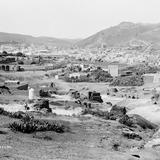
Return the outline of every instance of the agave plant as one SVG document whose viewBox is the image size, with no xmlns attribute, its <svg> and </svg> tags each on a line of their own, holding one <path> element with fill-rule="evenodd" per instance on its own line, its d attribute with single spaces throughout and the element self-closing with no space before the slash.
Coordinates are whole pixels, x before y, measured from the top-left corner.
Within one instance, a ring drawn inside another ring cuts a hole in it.
<svg viewBox="0 0 160 160">
<path fill-rule="evenodd" d="M 34 120 L 33 118 L 31 119 L 24 119 L 20 122 L 15 122 L 9 125 L 9 127 L 11 130 L 20 132 L 25 133 L 32 133 L 36 131 L 54 131 L 58 133 L 62 133 L 66 131 L 68 128 L 62 124 L 55 122 L 50 122 L 50 123 L 46 121 Z"/>
</svg>

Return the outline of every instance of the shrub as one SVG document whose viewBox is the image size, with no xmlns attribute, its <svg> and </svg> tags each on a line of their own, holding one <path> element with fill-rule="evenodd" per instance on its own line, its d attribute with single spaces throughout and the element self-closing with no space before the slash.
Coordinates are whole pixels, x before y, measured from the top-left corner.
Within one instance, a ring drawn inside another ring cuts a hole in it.
<svg viewBox="0 0 160 160">
<path fill-rule="evenodd" d="M 0 108 L 0 114 L 6 116 L 13 118 L 22 119 L 26 118 L 30 118 L 32 117 L 27 114 L 21 111 L 15 112 L 14 113 L 6 111 L 2 108 Z"/>
<path fill-rule="evenodd" d="M 116 86 L 142 86 L 144 84 L 143 79 L 142 77 L 137 75 L 133 75 L 133 76 L 122 77 L 118 77 L 112 81 L 114 82 L 111 83 L 111 85 Z"/>
<path fill-rule="evenodd" d="M 34 64 L 38 64 L 34 61 L 30 63 L 32 64 L 30 65 Z"/>
<path fill-rule="evenodd" d="M 96 80 L 94 81 L 103 82 L 111 82 L 112 80 L 112 76 L 111 76 L 109 72 L 108 74 L 108 72 L 101 69 L 102 68 L 97 68 L 96 70 L 92 71 L 91 75 L 92 79 Z"/>
<path fill-rule="evenodd" d="M 133 71 L 131 72 L 138 74 L 136 75 L 141 75 L 149 73 L 156 73 L 158 70 L 158 68 L 154 66 L 150 66 L 147 64 L 142 64 L 138 65 L 125 68 L 124 71 L 127 70 Z"/>
<path fill-rule="evenodd" d="M 67 82 L 89 82 L 89 80 L 90 82 L 89 77 L 85 76 L 80 76 L 80 78 L 71 78 L 67 76 L 66 75 L 63 79 Z"/>
<path fill-rule="evenodd" d="M 13 123 L 9 125 L 9 128 L 14 131 L 18 131 L 24 133 L 32 133 L 36 131 L 37 127 L 35 124 L 30 122 L 31 123 L 21 123 L 13 122 Z"/>
<path fill-rule="evenodd" d="M 120 143 L 116 142 L 114 144 L 113 142 L 112 148 L 113 150 L 118 151 L 120 146 Z"/>
<path fill-rule="evenodd" d="M 25 133 L 32 133 L 36 131 L 54 131 L 58 133 L 63 133 L 69 129 L 68 127 L 60 123 L 54 122 L 50 123 L 47 121 L 40 120 L 36 120 L 32 118 L 33 119 L 24 119 L 20 122 L 15 122 L 9 125 L 9 127 L 11 130 L 20 132 Z"/>
<path fill-rule="evenodd" d="M 22 61 L 18 61 L 18 65 L 19 64 L 23 65 L 25 63 Z"/>
</svg>

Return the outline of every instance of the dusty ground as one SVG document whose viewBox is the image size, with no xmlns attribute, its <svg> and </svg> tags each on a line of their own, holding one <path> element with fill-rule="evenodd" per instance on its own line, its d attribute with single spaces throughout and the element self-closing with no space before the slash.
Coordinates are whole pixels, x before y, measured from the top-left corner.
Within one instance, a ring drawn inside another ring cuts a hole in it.
<svg viewBox="0 0 160 160">
<path fill-rule="evenodd" d="M 141 149 L 146 142 L 150 140 L 153 134 L 152 132 L 145 132 L 147 134 L 139 133 L 143 138 L 143 140 L 134 140 L 128 139 L 122 136 L 122 131 L 125 127 L 115 121 L 111 121 L 103 120 L 99 118 L 91 117 L 82 117 L 58 116 L 51 115 L 47 117 L 37 115 L 37 118 L 60 120 L 66 121 L 72 131 L 61 134 L 53 132 L 38 132 L 33 134 L 29 134 L 15 133 L 9 130 L 7 126 L 12 122 L 16 120 L 14 119 L 0 115 L 0 159 L 5 160 L 5 159 L 16 160 L 84 160 L 134 160 L 138 159 L 145 160 L 160 160 L 160 154 L 159 149 L 155 149 L 149 148 L 145 149 Z M 58 88 L 60 93 L 67 93 L 69 89 L 73 88 L 81 91 L 86 94 L 90 90 L 94 90 L 99 91 L 105 95 L 107 86 L 106 83 L 67 83 L 60 80 L 56 80 L 52 77 L 45 76 L 46 72 L 42 71 L 35 72 L 31 71 L 32 72 L 6 73 L 2 73 L 1 80 L 7 79 L 8 77 L 22 80 L 25 82 L 29 82 L 29 84 L 35 88 L 38 97 L 39 86 L 47 85 L 51 82 L 54 82 Z M 143 115 L 158 124 L 160 122 L 158 106 L 153 105 L 149 102 L 144 99 L 140 102 L 128 100 L 124 103 L 128 107 L 129 111 Z M 24 104 L 28 98 L 28 91 L 16 91 L 13 86 L 12 95 L 0 95 L 0 104 Z M 119 102 L 124 100 L 122 99 L 111 98 L 105 101 Z M 132 155 L 138 155 L 141 157 L 139 158 Z M 117 145 L 117 148 L 113 147 Z"/>
<path fill-rule="evenodd" d="M 61 117 L 55 117 L 52 119 L 66 119 L 72 131 L 60 134 L 53 132 L 39 132 L 32 134 L 28 134 L 14 133 L 7 129 L 7 124 L 15 120 L 1 115 L 0 120 L 1 124 L 0 131 L 0 158 L 4 160 L 6 159 L 27 160 L 60 160 L 64 159 L 69 160 L 83 160 L 81 159 L 90 160 L 97 160 L 101 159 L 106 160 L 131 160 L 138 159 L 132 155 L 139 155 L 141 159 L 151 160 L 152 159 L 158 160 L 160 153 L 151 149 L 150 149 L 149 153 L 147 150 L 137 150 L 137 148 L 141 148 L 145 141 L 129 140 L 121 135 L 121 130 L 125 127 L 114 121 L 108 121 L 91 117 L 91 118 L 78 118 L 67 117 L 69 118 Z M 146 133 L 143 138 L 146 140 L 150 137 Z M 113 146 L 118 143 L 119 147 L 117 149 Z M 152 135 L 152 133 L 149 134 Z"/>
</svg>

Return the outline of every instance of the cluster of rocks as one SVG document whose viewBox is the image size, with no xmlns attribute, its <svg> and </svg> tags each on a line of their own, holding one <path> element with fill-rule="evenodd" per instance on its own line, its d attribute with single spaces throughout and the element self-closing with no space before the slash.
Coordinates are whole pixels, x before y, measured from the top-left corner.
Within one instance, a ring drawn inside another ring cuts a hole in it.
<svg viewBox="0 0 160 160">
<path fill-rule="evenodd" d="M 122 135 L 127 138 L 130 139 L 134 139 L 139 140 L 143 139 L 141 135 L 139 135 L 139 132 L 147 131 L 151 133 L 151 132 L 155 132 L 158 127 L 157 125 L 147 120 L 141 116 L 136 114 L 127 115 L 127 110 L 125 109 L 127 108 L 115 105 L 111 108 L 110 112 L 104 111 L 98 110 L 100 109 L 94 110 L 96 109 L 90 109 L 88 108 L 84 110 L 83 115 L 85 114 L 89 114 L 108 120 L 115 120 L 119 122 L 120 124 L 124 125 L 124 130 L 122 130 Z"/>
<path fill-rule="evenodd" d="M 134 89 L 129 88 L 131 89 L 125 89 L 124 91 L 124 89 L 110 88 L 111 89 L 107 89 L 107 95 L 119 97 L 123 97 L 131 99 L 139 99 L 139 96 L 136 90 Z"/>
<path fill-rule="evenodd" d="M 9 88 L 7 86 L 3 85 L 4 86 L 0 86 L 0 94 L 11 94 L 11 92 Z"/>
<path fill-rule="evenodd" d="M 34 109 L 38 111 L 51 112 L 52 112 L 51 108 L 49 106 L 49 100 L 47 99 L 38 99 L 33 106 Z"/>
</svg>

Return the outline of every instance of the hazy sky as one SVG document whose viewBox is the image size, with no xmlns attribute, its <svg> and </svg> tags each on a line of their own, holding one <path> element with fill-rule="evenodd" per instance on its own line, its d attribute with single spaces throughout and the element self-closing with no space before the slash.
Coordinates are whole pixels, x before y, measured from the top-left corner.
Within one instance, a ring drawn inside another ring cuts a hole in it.
<svg viewBox="0 0 160 160">
<path fill-rule="evenodd" d="M 35 36 L 49 36 L 61 38 L 83 38 L 93 34 L 101 30 L 106 28 L 117 24 L 123 21 L 139 22 L 152 23 L 160 23 L 160 0 L 0 0 L 0 32 L 5 32 L 18 33 L 29 34 Z"/>
</svg>

